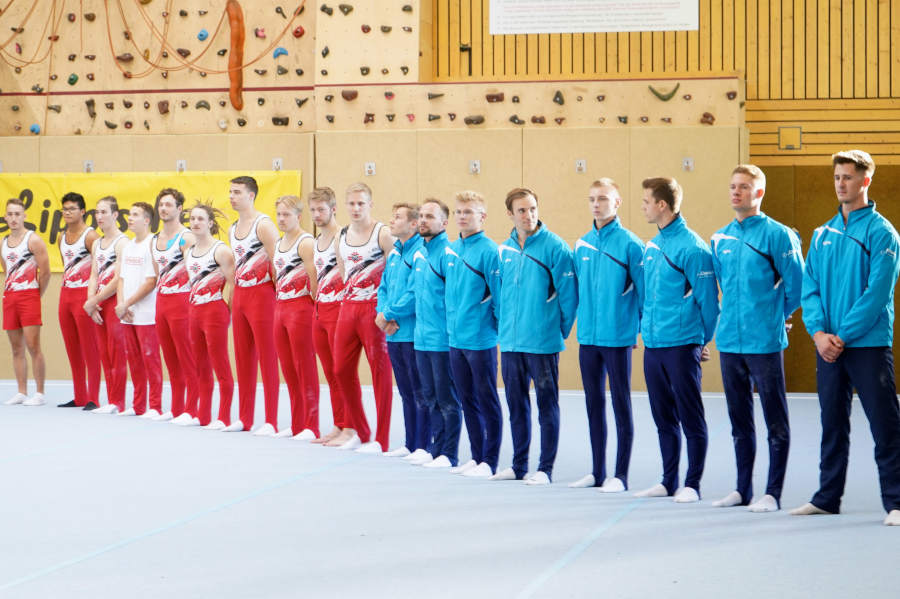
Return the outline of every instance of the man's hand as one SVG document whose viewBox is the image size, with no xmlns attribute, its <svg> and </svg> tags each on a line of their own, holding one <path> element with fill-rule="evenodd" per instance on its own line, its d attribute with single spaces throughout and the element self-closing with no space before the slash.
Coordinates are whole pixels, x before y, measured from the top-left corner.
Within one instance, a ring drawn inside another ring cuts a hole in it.
<svg viewBox="0 0 900 599">
<path fill-rule="evenodd" d="M 97 304 L 93 297 L 86 300 L 83 306 L 83 308 L 89 316 L 93 317 L 93 313 L 97 310 Z"/>
<path fill-rule="evenodd" d="M 103 318 L 99 309 L 95 309 L 91 312 L 89 314 L 91 318 L 96 324 L 101 325 L 104 323 Z"/>
<path fill-rule="evenodd" d="M 703 362 L 708 361 L 710 358 L 710 351 L 708 347 L 709 346 L 703 346 L 702 351 L 701 349 L 700 361 Z"/>
<path fill-rule="evenodd" d="M 385 334 L 389 336 L 394 334 L 400 329 L 399 325 L 396 320 L 392 320 L 387 322 L 383 330 L 384 330 Z"/>
<path fill-rule="evenodd" d="M 378 313 L 375 318 L 375 322 L 376 326 L 384 332 L 388 322 L 382 313 Z"/>
<path fill-rule="evenodd" d="M 115 310 L 116 315 L 119 319 L 124 321 L 125 316 L 128 311 L 128 307 L 121 303 L 117 303 Z"/>
<path fill-rule="evenodd" d="M 824 361 L 830 363 L 834 363 L 842 352 L 844 348 L 844 342 L 837 336 L 820 331 L 815 333 L 813 338 L 817 351 Z"/>
</svg>

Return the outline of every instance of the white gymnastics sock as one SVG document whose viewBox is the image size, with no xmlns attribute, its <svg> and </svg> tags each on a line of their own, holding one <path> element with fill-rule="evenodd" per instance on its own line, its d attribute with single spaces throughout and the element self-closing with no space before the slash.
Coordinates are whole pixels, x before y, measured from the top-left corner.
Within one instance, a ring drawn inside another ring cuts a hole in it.
<svg viewBox="0 0 900 599">
<path fill-rule="evenodd" d="M 384 452 L 384 457 L 394 457 L 405 458 L 411 454 L 410 450 L 406 446 L 402 446 L 398 448 L 390 451 Z"/>
<path fill-rule="evenodd" d="M 550 478 L 545 472 L 541 471 L 537 471 L 529 478 L 524 481 L 525 484 L 531 486 L 542 486 L 551 484 Z"/>
<path fill-rule="evenodd" d="M 772 496 L 767 494 L 758 500 L 750 503 L 747 507 L 748 511 L 756 513 L 765 513 L 779 511 L 778 501 Z"/>
<path fill-rule="evenodd" d="M 107 404 L 107 405 L 99 407 L 93 410 L 92 409 L 92 413 L 99 414 L 117 414 L 118 410 L 117 406 L 113 404 Z"/>
<path fill-rule="evenodd" d="M 463 472 L 461 476 L 475 478 L 490 478 L 493 474 L 491 467 L 486 463 L 482 462 L 476 466 L 468 469 Z"/>
<path fill-rule="evenodd" d="M 129 408 L 117 414 L 117 416 L 127 417 L 130 416 L 135 416 L 136 414 L 135 410 L 133 408 Z"/>
<path fill-rule="evenodd" d="M 22 405 L 27 406 L 40 406 L 45 404 L 45 397 L 43 393 L 37 392 L 34 395 L 27 399 L 22 402 Z"/>
<path fill-rule="evenodd" d="M 634 496 L 643 498 L 650 497 L 664 497 L 668 496 L 668 492 L 665 486 L 659 483 L 652 487 L 635 493 Z"/>
<path fill-rule="evenodd" d="M 220 431 L 225 429 L 226 425 L 220 420 L 216 420 L 207 425 L 203 426 L 203 429 L 208 430 Z"/>
<path fill-rule="evenodd" d="M 414 451 L 408 455 L 402 458 L 404 462 L 405 461 L 410 462 L 416 461 L 425 455 L 431 455 L 425 450 L 420 448 Z"/>
<path fill-rule="evenodd" d="M 433 456 L 425 450 L 418 450 L 409 456 L 408 463 L 412 465 L 419 465 L 419 466 L 427 464 L 433 461 Z"/>
<path fill-rule="evenodd" d="M 173 416 L 172 412 L 168 412 L 161 414 L 157 417 L 154 418 L 154 420 L 159 421 L 169 421 L 173 420 Z"/>
<path fill-rule="evenodd" d="M 699 493 L 694 489 L 690 487 L 682 487 L 676 491 L 673 497 L 673 501 L 676 503 L 697 503 L 700 499 Z"/>
<path fill-rule="evenodd" d="M 378 442 L 373 441 L 365 444 L 362 444 L 354 450 L 358 453 L 367 454 L 379 454 L 383 453 L 381 446 Z"/>
<path fill-rule="evenodd" d="M 896 509 L 891 511 L 890 511 L 884 521 L 884 525 L 889 526 L 900 526 L 900 509 Z"/>
<path fill-rule="evenodd" d="M 16 394 L 6 401 L 4 405 L 16 405 L 21 404 L 29 398 L 24 394 L 20 393 L 16 393 Z"/>
<path fill-rule="evenodd" d="M 145 419 L 156 419 L 161 415 L 158 411 L 154 409 L 149 409 L 139 417 Z"/>
<path fill-rule="evenodd" d="M 277 432 L 273 437 L 280 438 L 284 438 L 289 437 L 293 438 L 293 434 L 292 430 L 290 426 L 288 426 Z"/>
<path fill-rule="evenodd" d="M 441 455 L 436 458 L 430 462 L 423 464 L 423 467 L 437 469 L 448 468 L 452 466 L 450 460 L 445 456 Z"/>
<path fill-rule="evenodd" d="M 498 472 L 490 477 L 489 480 L 496 481 L 516 480 L 517 479 L 514 469 L 510 467 Z"/>
<path fill-rule="evenodd" d="M 586 474 L 574 482 L 569 484 L 569 489 L 587 489 L 588 487 L 592 487 L 597 484 L 597 480 L 593 474 Z"/>
<path fill-rule="evenodd" d="M 199 418 L 193 417 L 188 421 L 186 422 L 181 426 L 188 427 L 198 427 L 200 426 L 200 422 Z"/>
<path fill-rule="evenodd" d="M 600 492 L 605 493 L 617 493 L 624 492 L 626 489 L 625 485 L 623 481 L 615 477 L 609 477 L 604 481 L 602 485 L 599 489 Z"/>
<path fill-rule="evenodd" d="M 790 511 L 790 515 L 800 516 L 817 515 L 833 515 L 833 514 L 819 508 L 811 503 L 807 503 Z"/>
<path fill-rule="evenodd" d="M 293 440 L 298 441 L 311 441 L 316 439 L 316 434 L 312 430 L 308 429 L 303 429 L 299 434 L 292 436 Z"/>
<path fill-rule="evenodd" d="M 361 441 L 358 435 L 354 433 L 352 437 L 351 437 L 340 445 L 337 449 L 346 450 L 354 450 L 358 448 L 362 445 Z"/>
<path fill-rule="evenodd" d="M 251 433 L 256 436 L 273 437 L 276 433 L 274 426 L 266 422 Z"/>
<path fill-rule="evenodd" d="M 449 471 L 451 474 L 465 474 L 469 470 L 475 468 L 479 464 L 474 460 L 470 460 L 456 467 L 452 467 Z"/>
<path fill-rule="evenodd" d="M 743 499 L 740 493 L 736 491 L 732 491 L 727 495 L 719 500 L 713 501 L 711 505 L 714 507 L 731 507 L 740 505 L 742 503 Z"/>
<path fill-rule="evenodd" d="M 239 420 L 235 420 L 229 425 L 222 429 L 221 428 L 222 432 L 244 432 L 244 427 L 243 423 Z"/>
</svg>

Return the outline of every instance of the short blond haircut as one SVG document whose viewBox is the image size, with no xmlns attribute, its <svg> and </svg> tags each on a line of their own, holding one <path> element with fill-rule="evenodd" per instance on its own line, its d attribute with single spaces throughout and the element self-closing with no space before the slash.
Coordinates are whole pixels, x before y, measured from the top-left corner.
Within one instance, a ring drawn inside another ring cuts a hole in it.
<svg viewBox="0 0 900 599">
<path fill-rule="evenodd" d="M 373 201 L 372 192 L 369 186 L 362 182 L 358 182 L 351 185 L 346 189 L 345 195 L 345 199 L 351 197 L 349 196 L 355 193 L 363 193 L 371 203 Z"/>
<path fill-rule="evenodd" d="M 467 191 L 462 191 L 455 194 L 455 200 L 457 203 L 474 204 L 480 209 L 482 213 L 487 214 L 487 209 L 484 197 L 476 191 L 466 190 Z"/>
<path fill-rule="evenodd" d="M 854 164 L 857 171 L 864 172 L 866 176 L 871 178 L 874 174 L 875 170 L 875 164 L 870 154 L 862 150 L 854 149 L 839 152 L 832 155 L 832 162 L 833 168 L 839 164 Z"/>
<path fill-rule="evenodd" d="M 336 199 L 335 192 L 329 187 L 315 187 L 308 197 L 308 203 L 319 202 L 327 203 L 330 208 L 336 208 Z"/>
<path fill-rule="evenodd" d="M 618 185 L 612 178 L 606 177 L 601 177 L 592 183 L 589 189 L 592 189 L 602 187 L 610 187 L 614 189 L 618 197 L 621 197 L 620 190 Z"/>
<path fill-rule="evenodd" d="M 407 209 L 407 219 L 411 221 L 412 220 L 417 220 L 419 215 L 419 206 L 414 204 L 406 203 L 397 203 L 392 206 L 392 212 L 393 212 L 399 209 Z"/>
<path fill-rule="evenodd" d="M 766 186 L 766 178 L 764 173 L 758 166 L 751 164 L 739 164 L 732 170 L 732 176 L 736 174 L 743 174 L 749 176 L 753 180 L 754 188 L 757 189 L 761 189 L 765 190 Z"/>
<path fill-rule="evenodd" d="M 283 205 L 292 210 L 298 215 L 302 213 L 303 205 L 300 198 L 295 195 L 285 195 L 278 198 L 275 203 L 276 207 L 279 205 Z"/>
</svg>

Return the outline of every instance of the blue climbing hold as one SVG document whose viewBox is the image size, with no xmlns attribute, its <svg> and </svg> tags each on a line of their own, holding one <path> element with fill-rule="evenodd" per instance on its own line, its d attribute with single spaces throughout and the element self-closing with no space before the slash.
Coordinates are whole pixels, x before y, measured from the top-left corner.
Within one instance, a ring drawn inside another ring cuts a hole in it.
<svg viewBox="0 0 900 599">
<path fill-rule="evenodd" d="M 201 29 L 197 35 L 198 40 L 203 41 L 205 41 L 209 36 L 209 32 L 205 29 Z"/>
<path fill-rule="evenodd" d="M 36 135 L 40 134 L 41 130 L 40 126 L 37 124 L 32 124 L 29 129 L 31 133 Z"/>
<path fill-rule="evenodd" d="M 284 55 L 288 55 L 288 51 L 283 47 L 279 46 L 274 50 L 273 54 L 273 58 L 276 59 L 280 56 Z"/>
</svg>

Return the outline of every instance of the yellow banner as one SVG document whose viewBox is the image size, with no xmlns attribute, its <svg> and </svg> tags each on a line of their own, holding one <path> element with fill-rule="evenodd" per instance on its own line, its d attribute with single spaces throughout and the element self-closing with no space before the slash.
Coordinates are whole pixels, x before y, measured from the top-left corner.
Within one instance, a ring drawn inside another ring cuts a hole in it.
<svg viewBox="0 0 900 599">
<path fill-rule="evenodd" d="M 4 218 L 6 199 L 21 198 L 26 206 L 27 227 L 39 233 L 48 245 L 52 272 L 63 271 L 61 256 L 55 249 L 65 226 L 62 216 L 61 197 L 69 192 L 76 192 L 84 196 L 87 210 L 86 221 L 89 226 L 96 227 L 94 209 L 99 198 L 111 195 L 117 198 L 120 209 L 118 221 L 120 231 L 127 232 L 127 210 L 134 202 L 143 201 L 154 205 L 158 191 L 169 186 L 184 193 L 186 211 L 197 201 L 211 202 L 228 217 L 228 223 L 221 223 L 223 230 L 219 236 L 227 241 L 228 225 L 238 218 L 228 199 L 229 181 L 236 176 L 247 175 L 255 178 L 259 186 L 259 193 L 255 203 L 258 210 L 271 216 L 274 220 L 276 199 L 283 195 L 301 195 L 301 175 L 300 171 L 217 171 L 211 172 L 62 173 L 34 173 L 0 174 L 0 198 L 3 202 L 0 218 L 0 237 L 9 231 Z M 156 217 L 151 225 L 154 232 L 158 230 L 159 223 Z M 182 222 L 187 223 L 188 213 L 182 215 Z"/>
</svg>

